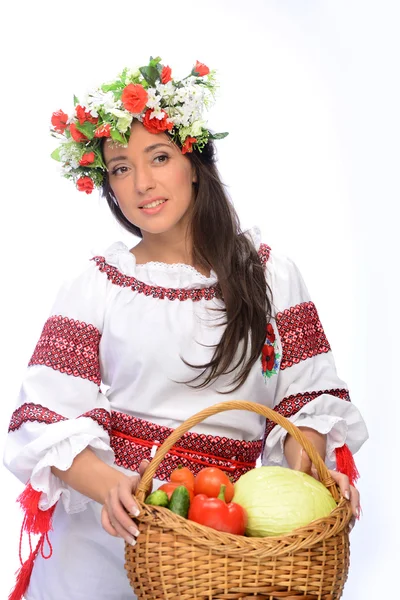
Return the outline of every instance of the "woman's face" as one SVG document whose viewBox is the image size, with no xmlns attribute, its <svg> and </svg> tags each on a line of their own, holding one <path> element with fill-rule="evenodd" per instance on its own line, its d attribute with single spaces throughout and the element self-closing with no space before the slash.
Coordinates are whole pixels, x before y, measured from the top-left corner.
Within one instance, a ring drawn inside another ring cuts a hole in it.
<svg viewBox="0 0 400 600">
<path fill-rule="evenodd" d="M 194 198 L 193 183 L 196 179 L 190 160 L 182 154 L 180 150 L 165 133 L 150 134 L 140 122 L 133 123 L 128 145 L 125 149 L 108 138 L 103 148 L 104 159 L 109 173 L 109 182 L 123 214 L 133 224 L 140 228 L 143 233 L 157 234 L 180 230 L 185 232 Z"/>
</svg>

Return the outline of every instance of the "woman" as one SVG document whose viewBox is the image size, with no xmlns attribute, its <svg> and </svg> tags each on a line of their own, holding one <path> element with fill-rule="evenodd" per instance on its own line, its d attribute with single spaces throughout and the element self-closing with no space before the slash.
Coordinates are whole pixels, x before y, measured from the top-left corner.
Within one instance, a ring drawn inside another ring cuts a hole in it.
<svg viewBox="0 0 400 600">
<path fill-rule="evenodd" d="M 89 268 L 61 290 L 31 359 L 12 418 L 4 463 L 27 485 L 22 501 L 31 520 L 26 529 L 43 534 L 24 567 L 12 600 L 24 596 L 29 600 L 129 600 L 133 594 L 124 570 L 124 541 L 134 544 L 139 531 L 126 513 L 139 510 L 132 495 L 154 447 L 158 446 L 176 426 L 195 413 L 224 399 L 247 399 L 274 408 L 300 426 L 325 459 L 342 492 L 350 500 L 355 518 L 359 516 L 359 493 L 353 485 L 356 472 L 351 456 L 367 438 L 366 424 L 350 400 L 346 384 L 338 378 L 330 347 L 299 271 L 291 260 L 275 253 L 261 241 L 257 227 L 243 234 L 235 211 L 225 193 L 215 165 L 213 140 L 226 134 L 212 134 L 206 127 L 202 112 L 215 86 L 214 73 L 198 61 L 188 78 L 173 81 L 170 69 L 157 58 L 136 72 L 125 69 L 116 80 L 90 93 L 82 105 L 77 102 L 72 118 L 59 110 L 52 118 L 53 131 L 62 143 L 53 156 L 63 162 L 64 175 L 74 181 L 78 189 L 88 193 L 100 186 L 117 221 L 141 240 L 131 250 L 119 241 L 90 262 Z M 255 414 L 233 411 L 214 416 L 193 429 L 180 443 L 189 458 L 170 454 L 157 470 L 155 486 L 166 480 L 180 462 L 196 472 L 206 463 L 229 471 L 235 479 L 254 466 L 260 457 L 263 464 L 281 464 L 312 473 L 309 459 L 286 432 Z"/>
</svg>

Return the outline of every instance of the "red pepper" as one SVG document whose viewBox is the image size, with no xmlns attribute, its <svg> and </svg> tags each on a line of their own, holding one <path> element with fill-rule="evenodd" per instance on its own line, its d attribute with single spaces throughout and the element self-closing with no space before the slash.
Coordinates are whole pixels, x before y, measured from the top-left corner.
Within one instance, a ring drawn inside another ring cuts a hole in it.
<svg viewBox="0 0 400 600">
<path fill-rule="evenodd" d="M 225 502 L 225 485 L 221 485 L 221 489 L 218 498 L 211 498 L 203 494 L 196 494 L 190 506 L 188 516 L 189 519 L 198 523 L 215 529 L 219 531 L 240 535 L 244 534 L 247 523 L 247 514 L 244 508 L 234 502 L 228 503 Z"/>
</svg>

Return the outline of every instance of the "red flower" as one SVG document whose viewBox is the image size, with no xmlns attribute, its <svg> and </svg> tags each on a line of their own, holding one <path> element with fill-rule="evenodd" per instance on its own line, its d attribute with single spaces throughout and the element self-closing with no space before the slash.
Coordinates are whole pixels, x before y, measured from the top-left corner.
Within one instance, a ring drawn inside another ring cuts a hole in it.
<svg viewBox="0 0 400 600">
<path fill-rule="evenodd" d="M 262 367 L 263 371 L 269 371 L 273 370 L 274 365 L 275 361 L 275 352 L 273 346 L 265 345 L 264 346 L 262 350 Z"/>
<path fill-rule="evenodd" d="M 124 89 L 122 93 L 121 100 L 123 104 L 125 109 L 133 113 L 141 113 L 145 107 L 148 99 L 148 95 L 147 92 L 142 85 L 138 84 L 128 84 Z"/>
<path fill-rule="evenodd" d="M 80 105 L 76 105 L 76 114 L 80 124 L 81 126 L 86 121 L 91 122 L 89 123 L 97 124 L 98 120 L 98 117 L 94 117 Z"/>
<path fill-rule="evenodd" d="M 60 110 L 53 113 L 51 119 L 51 123 L 56 131 L 60 133 L 64 132 L 67 126 L 68 115 L 66 114 L 60 109 Z"/>
<path fill-rule="evenodd" d="M 197 142 L 197 138 L 193 138 L 189 136 L 185 139 L 185 141 L 182 147 L 182 154 L 186 154 L 188 152 L 192 152 L 192 145 Z"/>
<path fill-rule="evenodd" d="M 105 137 L 110 137 L 110 135 L 111 125 L 107 123 L 100 126 L 95 130 L 94 137 L 98 138 Z"/>
<path fill-rule="evenodd" d="M 168 66 L 164 66 L 161 73 L 161 80 L 162 84 L 165 84 L 172 80 L 171 73 L 171 68 Z"/>
<path fill-rule="evenodd" d="M 270 322 L 269 324 L 268 322 L 266 330 L 267 334 L 267 339 L 272 343 L 274 343 L 276 335 L 275 337 L 275 335 L 274 330 Z"/>
<path fill-rule="evenodd" d="M 152 109 L 148 109 L 145 114 L 143 120 L 143 124 L 148 131 L 153 134 L 157 134 L 173 128 L 173 123 L 168 121 L 168 117 L 167 113 L 163 110 L 163 118 L 161 119 L 155 118 L 157 117 L 150 118 L 151 113 L 153 112 Z"/>
<path fill-rule="evenodd" d="M 77 187 L 79 191 L 85 192 L 89 194 L 93 191 L 94 187 L 94 183 L 92 179 L 87 176 L 83 176 L 85 177 L 80 177 L 77 181 Z"/>
<path fill-rule="evenodd" d="M 196 61 L 195 67 L 193 69 L 193 74 L 196 75 L 202 76 L 206 75 L 210 72 L 208 67 L 204 64 L 199 62 L 200 61 Z"/>
<path fill-rule="evenodd" d="M 79 165 L 83 166 L 87 166 L 93 163 L 95 159 L 95 155 L 94 152 L 89 152 L 91 153 L 85 153 L 82 157 L 79 162 Z"/>
<path fill-rule="evenodd" d="M 84 142 L 88 140 L 88 138 L 82 133 L 77 129 L 75 123 L 71 123 L 70 126 L 70 132 L 73 139 L 77 142 Z"/>
</svg>

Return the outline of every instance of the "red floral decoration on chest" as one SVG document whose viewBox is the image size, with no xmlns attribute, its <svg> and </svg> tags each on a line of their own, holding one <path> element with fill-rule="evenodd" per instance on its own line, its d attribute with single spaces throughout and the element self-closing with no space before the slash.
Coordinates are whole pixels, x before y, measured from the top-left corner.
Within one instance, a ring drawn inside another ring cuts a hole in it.
<svg viewBox="0 0 400 600">
<path fill-rule="evenodd" d="M 272 325 L 269 322 L 266 327 L 266 339 L 261 354 L 262 372 L 265 378 L 269 378 L 273 375 L 277 373 L 279 369 L 279 363 L 280 355 L 276 351 L 276 336 Z"/>
</svg>

